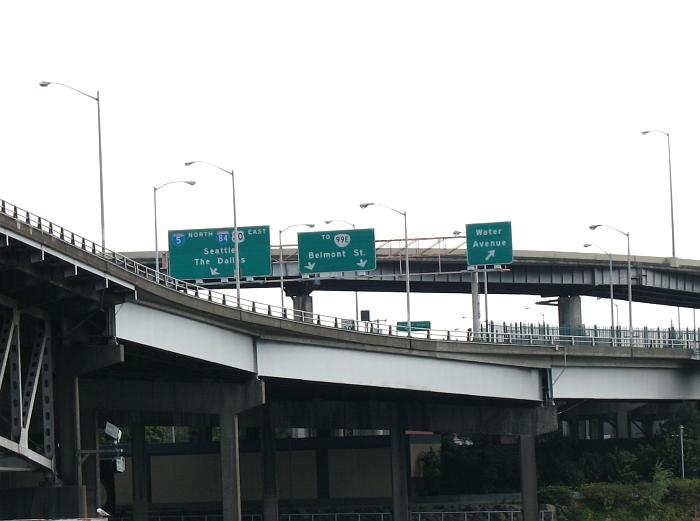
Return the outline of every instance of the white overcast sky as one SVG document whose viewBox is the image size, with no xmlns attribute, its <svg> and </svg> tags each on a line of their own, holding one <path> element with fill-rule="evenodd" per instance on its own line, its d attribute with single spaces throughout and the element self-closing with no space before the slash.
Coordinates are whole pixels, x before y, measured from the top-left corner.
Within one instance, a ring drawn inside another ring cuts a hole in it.
<svg viewBox="0 0 700 521">
<path fill-rule="evenodd" d="M 99 241 L 99 204 L 95 102 L 59 86 L 39 88 L 39 80 L 62 82 L 101 96 L 107 248 L 120 251 L 153 249 L 152 186 L 172 180 L 194 179 L 197 186 L 174 185 L 158 193 L 161 245 L 168 229 L 231 226 L 230 182 L 224 174 L 204 166 L 184 168 L 184 160 L 206 160 L 236 170 L 239 225 L 270 224 L 274 243 L 278 229 L 295 223 L 342 219 L 375 229 L 378 239 L 403 236 L 403 219 L 379 207 L 360 211 L 358 202 L 377 201 L 408 211 L 409 236 L 445 236 L 469 222 L 512 220 L 515 249 L 581 251 L 584 242 L 594 242 L 614 253 L 625 253 L 624 238 L 610 231 L 589 232 L 589 223 L 606 222 L 631 232 L 633 254 L 664 256 L 671 255 L 668 164 L 665 135 L 640 135 L 643 129 L 671 131 L 677 256 L 700 259 L 697 236 L 700 115 L 698 3 L 690 1 L 304 1 L 125 1 L 6 1 L 0 2 L 0 148 L 2 156 L 0 197 Z M 413 319 L 459 328 L 461 315 L 469 314 L 468 296 L 415 296 Z M 489 316 L 496 320 L 540 320 L 537 314 L 522 310 L 537 297 L 492 297 Z M 373 309 L 373 318 L 403 319 L 403 295 L 361 295 L 361 307 Z M 316 311 L 354 316 L 351 294 L 315 294 Z M 676 319 L 676 309 L 641 306 L 635 323 L 664 326 Z M 584 321 L 607 324 L 608 302 L 586 299 Z M 682 326 L 692 326 L 692 312 L 682 310 Z M 555 308 L 542 308 L 549 321 L 555 321 Z M 620 322 L 626 324 L 626 306 L 620 301 Z M 435 317 L 435 301 L 446 310 Z M 284 242 L 295 241 L 291 230 Z"/>
</svg>

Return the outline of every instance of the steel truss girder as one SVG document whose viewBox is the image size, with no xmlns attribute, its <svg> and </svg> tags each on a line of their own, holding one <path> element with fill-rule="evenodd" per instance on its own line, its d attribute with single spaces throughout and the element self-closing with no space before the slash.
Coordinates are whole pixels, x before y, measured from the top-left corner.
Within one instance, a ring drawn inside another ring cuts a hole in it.
<svg viewBox="0 0 700 521">
<path fill-rule="evenodd" d="M 9 385 L 10 409 L 10 427 L 9 438 L 0 435 L 0 472 L 21 470 L 16 463 L 16 457 L 21 458 L 33 467 L 43 467 L 51 470 L 55 469 L 54 456 L 53 372 L 50 348 L 50 320 L 41 312 L 30 310 L 20 310 L 16 302 L 4 296 L 0 296 L 0 391 L 4 384 Z M 41 408 L 43 443 L 43 454 L 30 449 L 29 429 L 38 393 L 41 397 Z M 26 374 L 22 371 L 21 318 L 25 314 L 33 319 L 25 322 L 31 330 L 29 362 Z M 3 462 L 13 462 L 6 466 Z"/>
</svg>

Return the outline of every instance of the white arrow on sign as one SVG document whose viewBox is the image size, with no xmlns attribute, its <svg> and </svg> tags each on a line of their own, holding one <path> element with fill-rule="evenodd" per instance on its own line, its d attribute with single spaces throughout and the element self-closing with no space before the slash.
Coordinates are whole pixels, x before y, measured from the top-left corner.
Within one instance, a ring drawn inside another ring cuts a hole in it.
<svg viewBox="0 0 700 521">
<path fill-rule="evenodd" d="M 314 266 L 315 268 L 315 263 L 308 262 L 304 267 L 308 270 L 313 270 Z"/>
<path fill-rule="evenodd" d="M 485 257 L 485 261 L 487 261 L 494 257 L 495 257 L 496 251 L 494 250 L 489 250 L 487 256 Z"/>
<path fill-rule="evenodd" d="M 211 267 L 210 268 L 209 267 L 211 276 L 219 275 L 221 275 L 220 274 L 217 268 Z"/>
<path fill-rule="evenodd" d="M 367 260 L 365 259 L 363 259 L 358 262 L 355 264 L 362 268 L 364 268 L 366 266 L 367 262 Z"/>
</svg>

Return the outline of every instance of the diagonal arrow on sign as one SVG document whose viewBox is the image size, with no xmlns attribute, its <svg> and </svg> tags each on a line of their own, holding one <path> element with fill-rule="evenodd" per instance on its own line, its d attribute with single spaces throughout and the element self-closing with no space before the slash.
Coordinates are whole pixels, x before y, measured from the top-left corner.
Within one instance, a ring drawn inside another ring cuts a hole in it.
<svg viewBox="0 0 700 521">
<path fill-rule="evenodd" d="M 363 259 L 356 263 L 356 265 L 362 268 L 364 268 L 365 267 L 367 263 L 367 259 Z"/>
<path fill-rule="evenodd" d="M 485 256 L 485 261 L 487 261 L 495 257 L 496 251 L 494 250 L 489 250 L 486 257 Z"/>
<path fill-rule="evenodd" d="M 315 263 L 308 262 L 304 267 L 308 270 L 313 270 L 314 266 L 315 268 Z"/>
</svg>

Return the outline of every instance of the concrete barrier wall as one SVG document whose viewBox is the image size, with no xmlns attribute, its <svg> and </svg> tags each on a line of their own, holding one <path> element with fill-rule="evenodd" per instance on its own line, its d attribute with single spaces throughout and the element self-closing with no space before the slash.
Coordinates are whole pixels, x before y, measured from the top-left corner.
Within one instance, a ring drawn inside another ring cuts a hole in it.
<svg viewBox="0 0 700 521">
<path fill-rule="evenodd" d="M 221 501 L 222 496 L 221 481 L 221 467 L 219 454 L 199 454 L 197 455 L 157 456 L 150 456 L 151 484 L 151 499 L 153 503 L 174 503 L 207 502 Z"/>
<path fill-rule="evenodd" d="M 151 501 L 156 504 L 179 503 L 204 503 L 221 501 L 221 464 L 219 454 L 191 454 L 189 455 L 153 455 L 149 457 L 150 473 Z M 276 469 L 280 499 L 313 499 L 317 497 L 316 467 L 315 450 L 299 450 L 297 451 L 278 451 L 276 455 Z M 244 500 L 262 500 L 262 462 L 260 453 L 240 453 L 241 495 Z M 132 504 L 132 491 L 131 458 L 126 458 L 126 472 L 115 475 L 115 488 L 116 502 L 119 506 Z"/>
<path fill-rule="evenodd" d="M 391 496 L 391 457 L 389 448 L 368 448 L 347 450 L 339 449 L 329 450 L 328 456 L 329 468 L 329 490 L 331 498 L 387 497 Z"/>
</svg>

